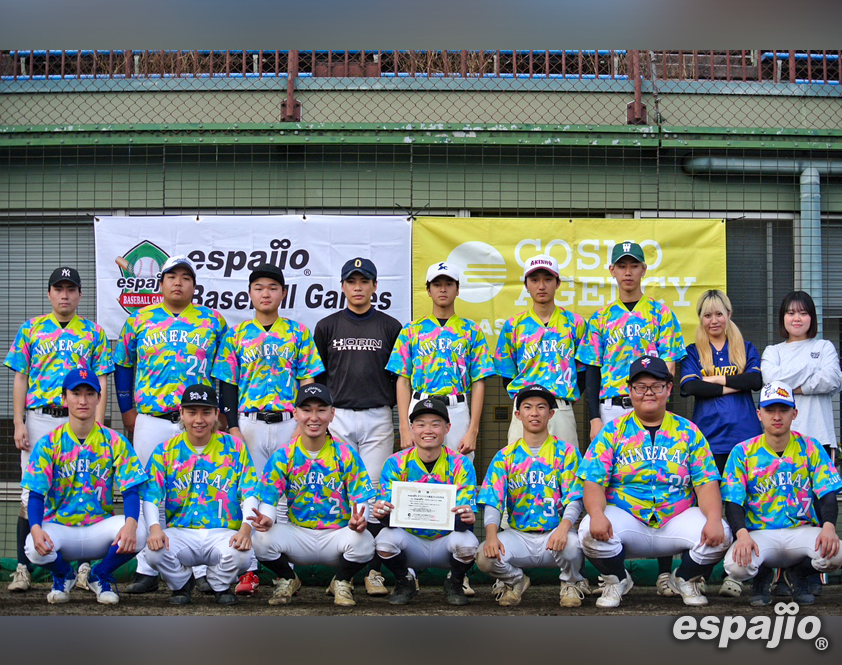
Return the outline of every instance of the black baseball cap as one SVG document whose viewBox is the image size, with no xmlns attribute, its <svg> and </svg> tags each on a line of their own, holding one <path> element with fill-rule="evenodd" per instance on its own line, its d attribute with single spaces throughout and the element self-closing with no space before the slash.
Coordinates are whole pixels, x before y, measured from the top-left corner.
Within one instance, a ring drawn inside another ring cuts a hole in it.
<svg viewBox="0 0 842 665">
<path fill-rule="evenodd" d="M 377 277 L 377 269 L 373 262 L 366 258 L 358 257 L 349 260 L 343 265 L 341 273 L 341 281 L 345 281 L 353 272 L 358 272 L 367 278 L 376 281 Z"/>
<path fill-rule="evenodd" d="M 65 390 L 73 390 L 82 385 L 87 385 L 98 393 L 102 392 L 99 377 L 91 370 L 84 368 L 75 368 L 69 372 L 63 380 L 62 387 Z"/>
<path fill-rule="evenodd" d="M 633 381 L 639 374 L 647 374 L 659 379 L 670 379 L 671 375 L 665 362 L 661 359 L 657 357 L 647 356 L 642 356 L 634 361 L 630 366 L 629 375 L 629 382 Z"/>
<path fill-rule="evenodd" d="M 249 285 L 250 285 L 259 278 L 268 278 L 279 282 L 282 287 L 285 287 L 284 275 L 280 268 L 270 263 L 264 263 L 257 266 L 249 275 Z"/>
<path fill-rule="evenodd" d="M 448 424 L 450 421 L 447 406 L 442 399 L 432 396 L 416 403 L 416 404 L 409 416 L 410 423 L 419 416 L 426 414 L 432 414 L 442 417 Z"/>
<path fill-rule="evenodd" d="M 185 388 L 181 398 L 181 406 L 209 406 L 215 408 L 219 406 L 217 395 L 213 387 L 203 384 L 193 384 Z"/>
<path fill-rule="evenodd" d="M 54 285 L 63 281 L 67 281 L 81 288 L 81 280 L 78 271 L 70 267 L 59 267 L 51 273 L 48 283 L 48 287 L 52 287 Z"/>
<path fill-rule="evenodd" d="M 333 399 L 328 389 L 325 385 L 317 383 L 312 383 L 299 388 L 295 405 L 296 408 L 301 406 L 308 401 L 313 400 L 319 401 L 329 406 L 333 406 Z"/>
<path fill-rule="evenodd" d="M 519 409 L 522 402 L 529 397 L 538 397 L 542 398 L 547 402 L 551 409 L 555 409 L 557 405 L 557 400 L 555 395 L 543 386 L 536 384 L 531 384 L 524 387 L 516 394 L 515 399 L 516 409 Z"/>
</svg>

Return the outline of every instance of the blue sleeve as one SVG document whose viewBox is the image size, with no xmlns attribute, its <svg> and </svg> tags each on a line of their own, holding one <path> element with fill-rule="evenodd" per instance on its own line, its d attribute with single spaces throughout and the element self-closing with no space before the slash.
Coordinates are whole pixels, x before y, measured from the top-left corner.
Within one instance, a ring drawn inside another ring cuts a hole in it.
<svg viewBox="0 0 842 665">
<path fill-rule="evenodd" d="M 745 372 L 761 372 L 761 358 L 755 346 L 751 342 L 745 341 L 746 353 L 746 361 Z"/>
<path fill-rule="evenodd" d="M 118 403 L 121 414 L 130 411 L 134 406 L 133 393 L 134 371 L 133 367 L 128 367 L 119 364 L 115 365 L 114 380 Z"/>
<path fill-rule="evenodd" d="M 686 382 L 694 380 L 702 380 L 702 370 L 697 349 L 694 343 L 686 348 L 687 354 L 681 362 L 681 378 L 680 382 L 682 385 Z"/>
<path fill-rule="evenodd" d="M 124 503 L 124 514 L 126 518 L 132 518 L 138 521 L 140 513 L 140 498 L 137 484 L 123 491 L 122 495 Z"/>
<path fill-rule="evenodd" d="M 45 507 L 44 506 L 44 495 L 34 492 L 30 492 L 28 504 L 28 517 L 30 525 L 30 528 L 35 525 L 41 526 L 43 520 Z"/>
</svg>

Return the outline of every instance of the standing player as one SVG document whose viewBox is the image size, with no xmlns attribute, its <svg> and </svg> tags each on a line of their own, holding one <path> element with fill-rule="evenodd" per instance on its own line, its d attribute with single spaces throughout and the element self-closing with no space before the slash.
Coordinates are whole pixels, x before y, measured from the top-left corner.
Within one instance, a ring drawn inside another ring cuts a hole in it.
<svg viewBox="0 0 842 665">
<path fill-rule="evenodd" d="M 585 593 L 591 593 L 587 582 L 580 573 L 584 559 L 575 529 L 571 530 L 582 511 L 581 484 L 576 475 L 581 456 L 574 444 L 561 441 L 549 433 L 548 424 L 554 415 L 555 396 L 540 385 L 530 385 L 521 389 L 516 396 L 516 416 L 523 424 L 524 434 L 522 438 L 498 451 L 490 465 L 480 492 L 479 503 L 484 505 L 486 539 L 477 558 L 477 567 L 499 581 L 495 586 L 498 603 L 503 606 L 517 606 L 531 581 L 522 569 L 555 566 L 560 568 L 560 606 L 578 608 Z M 503 512 L 508 512 L 510 528 L 500 531 Z"/>
<path fill-rule="evenodd" d="M 259 561 L 278 575 L 269 605 L 289 604 L 302 584 L 290 565 L 326 565 L 336 567 L 337 572 L 326 592 L 341 606 L 354 606 L 352 579 L 374 556 L 374 539 L 366 528 L 368 503 L 375 495 L 359 454 L 350 446 L 334 438 L 327 430 L 335 414 L 330 393 L 323 384 L 313 383 L 299 389 L 294 415 L 302 433 L 292 441 L 283 444 L 270 458 L 265 468 L 260 487 L 261 497 L 259 512 L 248 518 L 255 523 L 254 551 Z M 277 504 L 285 495 L 289 508 L 289 523 L 273 523 Z"/>
<path fill-rule="evenodd" d="M 396 586 L 389 598 L 390 604 L 400 605 L 407 604 L 417 593 L 415 576 L 410 572 L 411 568 L 446 568 L 451 572 L 443 584 L 447 602 L 452 605 L 466 605 L 468 600 L 463 587 L 464 576 L 473 564 L 479 542 L 471 529 L 475 521 L 476 503 L 476 475 L 473 466 L 466 457 L 445 447 L 444 442 L 450 426 L 447 404 L 435 397 L 417 402 L 410 415 L 410 422 L 413 445 L 391 456 L 385 463 L 381 477 L 380 498 L 374 505 L 373 515 L 389 527 L 391 510 L 395 507 L 391 502 L 393 486 L 395 481 L 456 485 L 456 495 L 454 530 L 448 531 L 406 528 L 383 528 L 375 540 L 376 551 L 396 578 Z"/>
<path fill-rule="evenodd" d="M 54 581 L 46 600 L 52 604 L 68 602 L 77 578 L 68 561 L 90 558 L 103 559 L 89 573 L 87 584 L 101 604 L 116 604 L 120 600 L 112 575 L 113 571 L 133 558 L 146 542 L 145 526 L 139 523 L 140 506 L 139 487 L 148 479 L 131 445 L 122 435 L 97 423 L 96 412 L 101 399 L 101 382 L 92 370 L 74 368 L 65 377 L 61 386 L 62 399 L 69 412 L 68 422 L 41 438 L 36 444 L 21 483 L 30 492 L 28 510 L 31 532 L 26 541 L 26 554 L 32 562 L 51 571 Z M 125 515 L 113 515 L 112 493 L 115 480 L 122 492 Z"/>
<path fill-rule="evenodd" d="M 160 280 L 162 302 L 139 309 L 124 324 L 115 352 L 115 380 L 118 401 L 126 431 L 133 434 L 133 444 L 140 460 L 145 466 L 158 445 L 179 434 L 179 403 L 185 385 L 209 381 L 217 348 L 226 329 L 226 323 L 218 312 L 206 307 L 192 304 L 195 287 L 196 272 L 192 262 L 184 256 L 172 256 L 163 264 Z M 144 593 L 156 590 L 158 585 L 155 572 L 146 564 L 144 551 L 138 556 L 136 578 L 124 589 L 128 593 Z M 207 591 L 204 578 L 200 575 L 200 588 Z"/>
<path fill-rule="evenodd" d="M 335 401 L 335 417 L 329 429 L 336 438 L 351 445 L 359 454 L 374 487 L 378 487 L 383 463 L 394 451 L 394 430 L 391 407 L 396 403 L 395 375 L 385 369 L 402 326 L 397 320 L 373 307 L 371 302 L 377 288 L 377 269 L 370 259 L 358 257 L 345 262 L 341 272 L 341 286 L 348 308 L 323 318 L 315 327 L 314 340 L 327 372 L 315 379 L 328 387 Z M 388 595 L 381 572 L 382 563 L 376 555 L 365 581 L 367 593 L 375 596 Z M 375 537 L 382 525 L 372 517 L 368 527 Z"/>
<path fill-rule="evenodd" d="M 605 424 L 628 413 L 633 408 L 626 382 L 632 360 L 644 355 L 658 357 L 665 361 L 670 374 L 675 375 L 676 363 L 686 355 L 680 324 L 672 311 L 664 305 L 643 294 L 641 283 L 647 269 L 643 250 L 639 244 L 628 241 L 613 246 L 610 273 L 617 283 L 619 294 L 618 299 L 594 313 L 588 321 L 587 337 L 576 358 L 586 366 L 586 389 L 590 426 L 590 441 L 596 437 Z M 657 582 L 657 594 L 668 596 L 672 594 L 668 584 L 672 561 L 669 556 L 658 559 L 659 571 Z"/>
<path fill-rule="evenodd" d="M 81 296 L 81 278 L 75 268 L 59 267 L 49 276 L 47 293 L 51 306 L 51 313 L 28 320 L 21 326 L 3 363 L 15 372 L 13 387 L 14 444 L 21 454 L 21 473 L 26 470 L 33 445 L 52 430 L 69 422 L 67 408 L 62 405 L 62 380 L 72 368 L 85 367 L 99 376 L 101 397 L 95 415 L 97 422 L 104 423 L 107 400 L 107 374 L 114 371 L 109 348 L 104 331 L 98 324 L 79 317 L 76 312 Z M 17 522 L 17 566 L 8 589 L 17 592 L 29 590 L 31 584 L 30 563 L 23 550 L 29 530 L 27 515 L 28 490 L 22 486 L 21 506 Z"/>
<path fill-rule="evenodd" d="M 512 400 L 523 387 L 534 384 L 541 385 L 556 397 L 555 417 L 549 421 L 549 432 L 559 440 L 578 446 L 578 436 L 572 405 L 580 396 L 576 358 L 578 350 L 585 339 L 586 325 L 581 316 L 555 305 L 555 293 L 560 285 L 559 269 L 556 259 L 547 255 L 537 255 L 527 260 L 524 270 L 524 283 L 533 303 L 531 309 L 505 322 L 498 339 L 495 357 L 496 372 L 507 382 L 507 390 Z M 523 424 L 514 414 L 508 433 L 508 443 L 514 443 L 523 437 Z"/>
<path fill-rule="evenodd" d="M 148 564 L 162 575 L 172 592 L 170 604 L 190 604 L 194 578 L 190 567 L 207 566 L 207 580 L 220 605 L 236 605 L 237 599 L 229 587 L 248 566 L 251 559 L 251 526 L 242 516 L 257 510 L 257 478 L 246 446 L 241 440 L 217 431 L 218 405 L 217 395 L 210 385 L 194 384 L 185 388 L 181 397 L 180 417 L 184 432 L 158 445 L 148 463 L 149 480 L 142 495 L 145 520 L 151 524 L 146 552 Z M 162 530 L 159 521 L 159 507 L 166 511 L 166 529 Z"/>
<path fill-rule="evenodd" d="M 282 271 L 274 265 L 263 264 L 256 267 L 249 276 L 249 293 L 255 308 L 255 318 L 244 322 L 225 333 L 214 362 L 213 377 L 221 382 L 222 411 L 226 417 L 230 434 L 245 441 L 257 473 L 261 474 L 268 459 L 280 445 L 292 439 L 296 429 L 296 423 L 293 417 L 293 406 L 298 387 L 313 382 L 313 377 L 325 372 L 309 331 L 304 325 L 280 316 L 279 308 L 287 292 Z M 256 593 L 259 583 L 256 558 L 239 583 L 235 593 L 249 595 Z M 287 518 L 284 505 L 278 518 Z"/>
<path fill-rule="evenodd" d="M 590 445 L 579 468 L 578 477 L 584 481 L 583 496 L 587 515 L 579 525 L 579 539 L 584 553 L 603 577 L 605 585 L 596 605 L 601 608 L 616 608 L 634 583 L 623 565 L 627 556 L 644 558 L 681 555 L 681 563 L 668 579 L 673 595 L 680 595 L 686 605 L 697 606 L 708 604 L 700 588 L 717 562 L 722 559 L 732 539 L 723 518 L 718 472 L 706 441 L 696 426 L 688 420 L 666 411 L 674 380 L 664 360 L 643 355 L 631 364 L 627 387 L 632 398 L 633 411 L 608 423 Z"/>
<path fill-rule="evenodd" d="M 809 588 L 809 576 L 819 573 L 830 573 L 842 566 L 842 554 L 836 528 L 838 508 L 836 496 L 842 487 L 842 481 L 818 440 L 792 431 L 791 426 L 798 415 L 793 389 L 783 382 L 774 381 L 762 387 L 757 414 L 763 426 L 763 434 L 738 444 L 729 455 L 723 488 L 724 510 L 736 539 L 724 559 L 725 568 L 729 576 L 741 581 L 754 578 L 750 600 L 751 606 L 765 606 L 771 604 L 772 567 L 783 568 L 793 600 L 800 605 L 811 604 L 816 600 Z"/>
</svg>

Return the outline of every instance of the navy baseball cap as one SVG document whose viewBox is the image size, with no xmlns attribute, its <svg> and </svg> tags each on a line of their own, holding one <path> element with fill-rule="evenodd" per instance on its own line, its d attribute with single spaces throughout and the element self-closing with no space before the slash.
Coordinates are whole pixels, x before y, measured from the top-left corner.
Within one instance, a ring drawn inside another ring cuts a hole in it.
<svg viewBox="0 0 842 665">
<path fill-rule="evenodd" d="M 68 373 L 64 379 L 62 385 L 63 390 L 73 390 L 82 385 L 86 385 L 92 388 L 95 392 L 100 393 L 101 389 L 99 378 L 93 371 L 85 368 L 75 368 Z"/>
<path fill-rule="evenodd" d="M 416 404 L 409 416 L 410 423 L 416 418 L 421 415 L 428 414 L 436 415 L 444 419 L 448 424 L 450 421 L 447 406 L 442 399 L 432 396 L 416 403 Z"/>
<path fill-rule="evenodd" d="M 249 275 L 249 285 L 250 285 L 259 278 L 268 278 L 278 282 L 283 288 L 285 284 L 284 276 L 282 270 L 278 267 L 269 263 L 264 263 L 257 266 Z"/>
<path fill-rule="evenodd" d="M 187 257 L 183 255 L 178 255 L 167 258 L 161 269 L 161 276 L 174 269 L 179 266 L 183 266 L 189 270 L 195 281 L 196 275 L 196 270 L 192 261 Z"/>
<path fill-rule="evenodd" d="M 48 287 L 52 287 L 54 285 L 63 281 L 67 281 L 81 288 L 81 280 L 78 271 L 70 267 L 59 267 L 52 272 L 48 281 Z"/>
<path fill-rule="evenodd" d="M 779 381 L 773 381 L 764 385 L 761 390 L 759 401 L 759 407 L 763 408 L 777 404 L 782 404 L 794 408 L 796 406 L 792 388 L 786 383 Z"/>
<path fill-rule="evenodd" d="M 629 241 L 624 241 L 615 245 L 612 250 L 611 261 L 612 265 L 621 259 L 627 256 L 632 258 L 637 261 L 645 264 L 645 257 L 642 249 L 639 244 Z"/>
<path fill-rule="evenodd" d="M 664 379 L 669 380 L 671 376 L 666 364 L 663 360 L 657 357 L 647 356 L 642 356 L 634 361 L 630 366 L 629 375 L 629 382 L 633 381 L 638 375 L 647 374 L 659 379 Z"/>
<path fill-rule="evenodd" d="M 341 273 L 341 281 L 345 281 L 353 272 L 358 272 L 368 279 L 377 280 L 377 270 L 373 262 L 366 258 L 358 257 L 348 261 L 343 265 Z"/>
<path fill-rule="evenodd" d="M 333 406 L 333 399 L 328 389 L 325 385 L 317 383 L 313 383 L 299 387 L 297 398 L 295 404 L 296 408 L 311 400 L 316 400 L 321 402 L 328 406 Z"/>
<path fill-rule="evenodd" d="M 219 406 L 217 395 L 213 387 L 203 384 L 194 384 L 186 387 L 181 397 L 181 406 L 207 406 L 215 408 Z"/>
<path fill-rule="evenodd" d="M 542 398 L 547 402 L 551 409 L 555 409 L 557 405 L 557 400 L 555 395 L 547 389 L 540 385 L 536 384 L 531 384 L 524 387 L 516 394 L 515 399 L 516 409 L 519 409 L 522 402 L 529 397 L 538 397 Z"/>
</svg>

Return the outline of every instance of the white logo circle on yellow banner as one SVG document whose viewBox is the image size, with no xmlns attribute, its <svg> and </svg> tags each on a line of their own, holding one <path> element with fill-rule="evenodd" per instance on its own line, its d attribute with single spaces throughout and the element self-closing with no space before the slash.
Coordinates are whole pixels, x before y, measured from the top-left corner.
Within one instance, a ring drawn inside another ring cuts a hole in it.
<svg viewBox="0 0 842 665">
<path fill-rule="evenodd" d="M 506 278 L 506 261 L 496 248 L 486 243 L 479 241 L 469 241 L 454 248 L 447 258 L 446 263 L 457 267 L 461 276 L 459 298 L 469 303 L 482 303 L 493 299 L 503 288 Z"/>
</svg>

